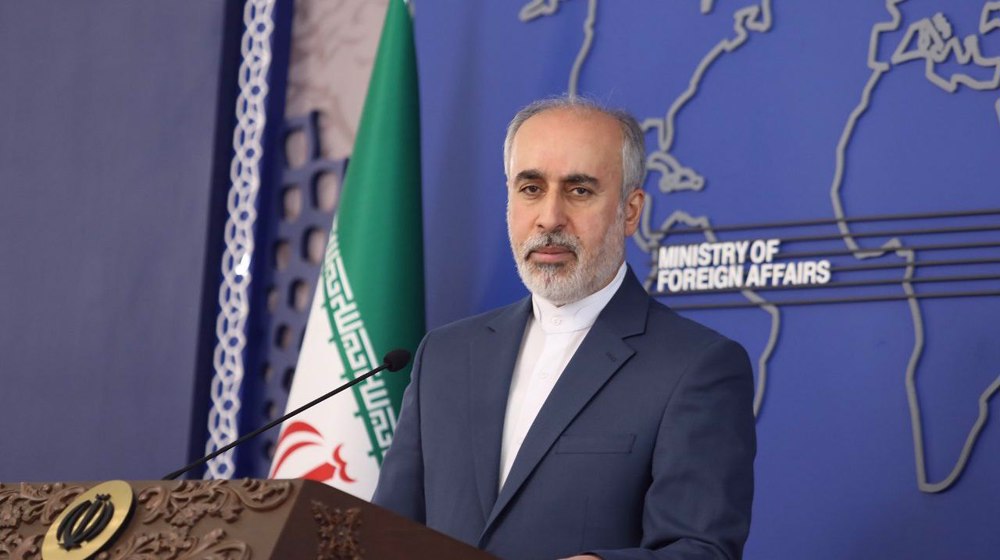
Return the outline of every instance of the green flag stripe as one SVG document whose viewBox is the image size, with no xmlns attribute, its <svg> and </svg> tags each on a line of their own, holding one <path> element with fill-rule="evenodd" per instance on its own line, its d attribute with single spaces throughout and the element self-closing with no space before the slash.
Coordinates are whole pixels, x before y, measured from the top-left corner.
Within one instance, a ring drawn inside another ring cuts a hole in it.
<svg viewBox="0 0 1000 560">
<path fill-rule="evenodd" d="M 344 367 L 343 380 L 350 381 L 379 365 L 381 361 L 374 351 L 367 328 L 354 300 L 350 282 L 340 257 L 337 237 L 334 233 L 329 240 L 322 275 L 324 306 L 332 334 L 331 343 L 335 344 Z M 351 389 L 359 410 L 358 415 L 365 426 L 371 445 L 370 454 L 381 464 L 386 450 L 391 442 L 392 432 L 395 426 L 396 410 L 392 405 L 382 376 L 374 376 Z"/>
<path fill-rule="evenodd" d="M 353 151 L 344 182 L 323 271 L 325 308 L 347 375 L 353 376 L 379 363 L 379 356 L 399 346 L 414 352 L 425 329 L 420 174 L 418 85 L 411 19 L 403 0 L 390 1 Z M 372 446 L 371 454 L 381 463 L 383 452 L 390 442 L 403 391 L 409 379 L 408 370 L 388 376 L 376 376 L 353 391 Z"/>
</svg>

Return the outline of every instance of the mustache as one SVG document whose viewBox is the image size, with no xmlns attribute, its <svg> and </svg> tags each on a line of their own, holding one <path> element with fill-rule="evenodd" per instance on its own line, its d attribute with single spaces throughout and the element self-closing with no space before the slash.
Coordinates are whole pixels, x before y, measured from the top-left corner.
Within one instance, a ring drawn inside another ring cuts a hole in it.
<svg viewBox="0 0 1000 560">
<path fill-rule="evenodd" d="M 559 247 L 570 251 L 575 255 L 579 254 L 580 246 L 579 240 L 574 236 L 562 231 L 554 231 L 540 234 L 530 237 L 523 242 L 521 247 L 523 254 L 523 258 L 527 258 L 530 253 L 545 247 Z"/>
</svg>

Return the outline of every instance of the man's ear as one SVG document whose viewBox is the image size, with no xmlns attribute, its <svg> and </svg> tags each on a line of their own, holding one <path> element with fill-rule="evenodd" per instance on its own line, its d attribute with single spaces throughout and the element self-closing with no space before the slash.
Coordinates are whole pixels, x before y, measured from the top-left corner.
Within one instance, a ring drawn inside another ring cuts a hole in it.
<svg viewBox="0 0 1000 560">
<path fill-rule="evenodd" d="M 636 231 L 638 226 L 645 200 L 645 191 L 641 188 L 637 188 L 630 193 L 627 197 L 625 205 L 625 236 L 632 236 Z"/>
</svg>

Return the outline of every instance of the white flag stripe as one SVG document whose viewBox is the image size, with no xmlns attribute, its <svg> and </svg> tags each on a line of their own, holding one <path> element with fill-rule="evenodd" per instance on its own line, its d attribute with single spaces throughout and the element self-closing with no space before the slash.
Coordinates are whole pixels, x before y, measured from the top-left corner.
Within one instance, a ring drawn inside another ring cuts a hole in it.
<svg viewBox="0 0 1000 560">
<path fill-rule="evenodd" d="M 323 482 L 362 498 L 370 499 L 377 483 L 378 463 L 372 452 L 372 442 L 356 399 L 342 394 L 305 412 L 284 426 L 270 474 L 271 478 L 298 478 L 317 472 L 331 476 Z M 341 272 L 337 275 L 326 275 L 317 286 L 287 407 L 291 410 L 334 388 L 355 372 L 345 366 L 330 319 L 347 315 L 328 312 L 328 304 L 332 307 L 341 296 L 351 293 L 336 246 L 332 241 L 333 251 L 328 251 L 328 257 L 333 257 L 326 270 Z M 299 433 L 286 436 L 285 430 L 297 420 L 316 430 L 319 434 Z M 359 346 L 371 348 L 367 332 L 357 328 Z M 344 327 L 357 327 L 361 320 L 341 321 Z M 348 308 L 354 304 L 343 296 L 341 308 Z M 339 447 L 340 464 L 333 458 Z M 370 358 L 372 352 L 362 350 L 362 355 Z M 390 426 L 394 427 L 396 421 L 393 417 Z M 378 444 L 382 448 L 383 442 L 380 437 Z"/>
</svg>

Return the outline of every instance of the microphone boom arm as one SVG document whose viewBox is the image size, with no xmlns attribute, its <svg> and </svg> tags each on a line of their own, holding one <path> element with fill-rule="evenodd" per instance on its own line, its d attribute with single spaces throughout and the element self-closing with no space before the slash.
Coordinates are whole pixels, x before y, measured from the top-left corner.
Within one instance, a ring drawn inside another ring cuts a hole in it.
<svg viewBox="0 0 1000 560">
<path fill-rule="evenodd" d="M 382 364 L 378 367 L 348 382 L 302 406 L 266 424 L 209 454 L 183 467 L 164 476 L 162 480 L 173 480 L 185 473 L 207 462 L 221 454 L 266 431 L 294 416 L 363 381 L 375 375 L 384 370 L 397 371 L 402 368 L 408 363 L 410 355 L 406 350 L 397 349 L 386 354 Z"/>
</svg>

